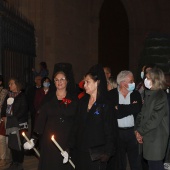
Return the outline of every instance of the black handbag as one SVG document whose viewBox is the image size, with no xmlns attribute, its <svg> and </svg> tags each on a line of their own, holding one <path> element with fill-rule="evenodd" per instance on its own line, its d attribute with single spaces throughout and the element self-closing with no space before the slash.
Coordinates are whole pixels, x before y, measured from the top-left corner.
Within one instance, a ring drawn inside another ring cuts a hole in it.
<svg viewBox="0 0 170 170">
<path fill-rule="evenodd" d="M 92 161 L 96 161 L 100 159 L 101 157 L 105 152 L 105 145 L 102 145 L 98 146 L 89 148 L 89 150 L 90 156 Z"/>
</svg>

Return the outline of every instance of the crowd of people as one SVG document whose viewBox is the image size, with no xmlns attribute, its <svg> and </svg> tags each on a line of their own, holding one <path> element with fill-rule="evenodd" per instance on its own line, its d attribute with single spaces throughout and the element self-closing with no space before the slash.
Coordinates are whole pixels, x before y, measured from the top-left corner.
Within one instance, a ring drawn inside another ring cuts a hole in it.
<svg viewBox="0 0 170 170">
<path fill-rule="evenodd" d="M 168 89 L 168 85 L 163 71 L 151 63 L 143 67 L 141 73 L 141 82 L 135 86 L 134 74 L 129 70 L 123 70 L 117 75 L 117 79 L 112 76 L 110 67 L 103 67 L 98 64 L 91 67 L 84 76 L 79 85 L 78 91 L 71 69 L 64 64 L 55 71 L 51 80 L 48 76 L 48 70 L 45 62 L 41 62 L 39 73 L 32 69 L 34 76 L 34 85 L 23 90 L 22 83 L 19 79 L 12 77 L 9 81 L 9 89 L 4 89 L 2 76 L 0 79 L 0 116 L 1 120 L 0 125 L 0 168 L 10 164 L 6 170 L 23 170 L 24 154 L 31 150 L 30 154 L 34 154 L 33 148 L 37 148 L 40 153 L 38 170 L 51 170 L 55 169 L 62 170 L 69 170 L 73 169 L 82 170 L 126 170 L 128 162 L 131 170 L 164 170 L 164 163 L 168 153 L 169 131 L 169 117 L 170 95 Z M 31 120 L 31 131 L 29 136 L 30 140 L 29 142 L 24 139 L 22 132 L 28 133 L 28 123 L 29 115 Z M 55 142 L 52 141 L 52 135 L 60 146 L 56 147 Z M 61 146 L 62 151 L 58 150 Z"/>
</svg>

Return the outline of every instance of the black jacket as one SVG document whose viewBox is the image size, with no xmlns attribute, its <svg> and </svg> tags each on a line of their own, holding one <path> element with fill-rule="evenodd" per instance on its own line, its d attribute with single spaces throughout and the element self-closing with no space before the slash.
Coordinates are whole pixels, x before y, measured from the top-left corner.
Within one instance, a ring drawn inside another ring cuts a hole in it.
<svg viewBox="0 0 170 170">
<path fill-rule="evenodd" d="M 142 103 L 142 101 L 140 93 L 136 90 L 133 91 L 130 95 L 130 104 L 128 105 L 119 104 L 119 94 L 117 88 L 114 89 L 110 91 L 109 92 L 109 101 L 112 105 L 113 107 L 114 105 L 114 110 L 116 114 L 118 120 L 119 119 L 120 119 L 128 116 L 132 114 L 133 114 L 134 118 L 136 118 L 137 114 L 141 111 Z M 115 109 L 115 106 L 119 107 L 118 108 L 118 110 Z"/>
<path fill-rule="evenodd" d="M 12 108 L 13 116 L 15 116 L 16 117 L 18 122 L 20 123 L 24 123 L 28 121 L 28 106 L 25 94 L 22 92 L 20 93 L 15 97 L 14 102 Z M 8 97 L 9 98 L 8 94 L 7 96 L 2 107 L 2 117 L 6 117 L 7 101 Z"/>
<path fill-rule="evenodd" d="M 87 112 L 89 97 L 89 95 L 85 95 L 81 100 L 80 98 L 78 113 L 77 111 L 77 116 L 75 125 L 74 130 L 75 137 L 74 146 L 75 147 L 79 150 L 87 152 L 90 148 L 101 146 L 103 145 L 105 150 L 105 154 L 111 155 L 113 154 L 115 150 L 114 141 L 114 131 L 116 127 L 117 129 L 117 124 L 116 122 L 113 126 L 113 108 L 106 101 L 101 103 L 94 103 L 91 109 Z"/>
</svg>

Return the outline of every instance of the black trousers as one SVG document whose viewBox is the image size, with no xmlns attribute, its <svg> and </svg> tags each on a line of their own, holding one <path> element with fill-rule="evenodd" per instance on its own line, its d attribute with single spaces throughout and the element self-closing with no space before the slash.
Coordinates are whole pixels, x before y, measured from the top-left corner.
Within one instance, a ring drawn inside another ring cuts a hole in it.
<svg viewBox="0 0 170 170">
<path fill-rule="evenodd" d="M 23 163 L 24 159 L 24 150 L 23 149 L 20 151 L 15 150 L 13 149 L 9 149 L 11 150 L 12 160 L 13 162 L 18 163 Z"/>
<path fill-rule="evenodd" d="M 119 170 L 119 160 L 118 153 L 114 153 L 116 154 L 110 158 L 107 164 L 107 166 L 106 170 Z"/>
<path fill-rule="evenodd" d="M 24 139 L 22 135 L 22 132 L 24 131 L 20 131 L 20 136 L 21 146 L 21 150 L 17 150 L 13 149 L 10 148 L 12 157 L 12 161 L 16 163 L 23 163 L 24 159 L 24 150 L 23 145 Z"/>
<path fill-rule="evenodd" d="M 133 127 L 128 129 L 119 129 L 119 170 L 126 170 L 127 164 L 127 156 L 129 161 L 129 162 L 131 170 L 141 170 L 141 157 L 139 153 L 139 150 L 138 143 L 135 136 Z"/>
</svg>

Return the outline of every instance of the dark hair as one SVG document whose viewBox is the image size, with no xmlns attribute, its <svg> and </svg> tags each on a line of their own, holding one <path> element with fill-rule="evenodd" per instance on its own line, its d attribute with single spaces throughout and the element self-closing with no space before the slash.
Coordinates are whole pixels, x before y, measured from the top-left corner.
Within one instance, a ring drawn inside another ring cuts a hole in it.
<svg viewBox="0 0 170 170">
<path fill-rule="evenodd" d="M 19 78 L 13 77 L 11 77 L 8 82 L 12 80 L 14 80 L 15 83 L 17 87 L 18 92 L 19 91 L 23 90 L 24 86 L 23 87 L 23 83 Z"/>
<path fill-rule="evenodd" d="M 89 75 L 95 82 L 98 81 L 97 96 L 96 100 L 100 102 L 101 101 L 105 100 L 107 96 L 106 97 L 107 93 L 107 83 L 104 71 L 102 66 L 98 64 L 93 66 L 92 66 L 89 71 L 85 74 L 85 76 Z"/>
<path fill-rule="evenodd" d="M 65 77 L 67 81 L 67 85 L 66 89 L 69 94 L 73 97 L 77 96 L 76 95 L 76 87 L 74 79 L 73 74 L 69 73 L 69 70 L 59 70 L 61 71 L 57 71 L 54 75 L 54 79 L 58 73 L 59 75 L 59 73 L 64 74 Z"/>
<path fill-rule="evenodd" d="M 106 69 L 111 75 L 111 68 L 107 66 L 103 67 L 103 69 Z"/>
<path fill-rule="evenodd" d="M 65 77 L 68 82 L 68 78 L 65 72 L 63 71 L 59 71 L 54 74 L 54 79 L 58 74 L 62 73 L 60 74 L 64 74 Z"/>
<path fill-rule="evenodd" d="M 96 81 L 95 82 L 99 80 L 97 75 L 95 74 L 93 73 L 95 72 L 90 72 L 90 71 L 86 73 L 85 76 L 86 78 L 86 76 L 90 76 L 92 80 Z"/>
<path fill-rule="evenodd" d="M 67 92 L 71 95 L 69 96 L 76 97 L 77 97 L 76 88 L 76 86 L 73 72 L 72 65 L 73 64 L 67 63 L 58 63 L 54 65 L 53 75 L 53 79 L 59 72 L 64 74 L 66 78 L 67 82 L 67 89 L 66 87 Z M 55 86 L 54 88 L 56 89 Z"/>
<path fill-rule="evenodd" d="M 100 86 L 100 82 L 97 75 L 96 75 L 92 72 L 88 72 L 85 74 L 85 78 L 86 76 L 90 76 L 90 78 L 95 82 L 96 82 L 98 81 L 97 94 L 96 100 L 97 99 L 100 97 L 100 92 L 99 88 Z"/>
<path fill-rule="evenodd" d="M 43 69 L 47 69 L 47 65 L 46 62 L 40 62 L 40 65 Z"/>
<path fill-rule="evenodd" d="M 51 79 L 48 77 L 43 77 L 41 81 L 41 86 L 43 86 L 44 81 L 48 79 L 50 84 L 51 84 Z"/>
</svg>

